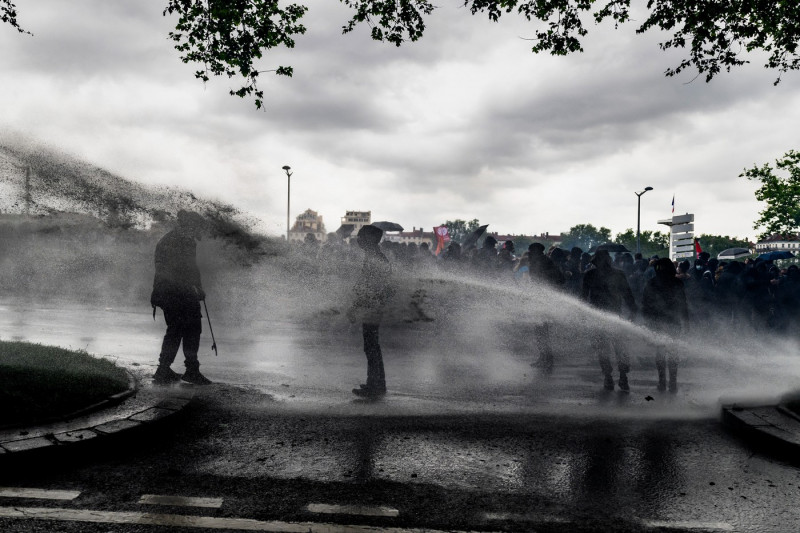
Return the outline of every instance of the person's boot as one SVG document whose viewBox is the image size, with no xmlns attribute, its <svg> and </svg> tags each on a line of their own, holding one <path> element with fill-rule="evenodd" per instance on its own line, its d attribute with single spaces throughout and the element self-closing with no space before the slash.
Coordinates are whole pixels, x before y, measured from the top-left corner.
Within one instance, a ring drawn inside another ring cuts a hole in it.
<svg viewBox="0 0 800 533">
<path fill-rule="evenodd" d="M 359 387 L 352 390 L 353 394 L 360 397 L 367 398 L 378 398 L 386 395 L 386 389 L 385 382 L 370 383 L 368 380 L 368 383 L 359 385 Z"/>
<path fill-rule="evenodd" d="M 626 373 L 620 372 L 620 374 L 618 382 L 619 389 L 624 392 L 629 392 L 630 389 Z"/>
<path fill-rule="evenodd" d="M 156 385 L 169 385 L 177 382 L 181 380 L 181 375 L 173 371 L 169 366 L 159 365 L 153 377 L 153 383 Z"/>
<path fill-rule="evenodd" d="M 613 391 L 614 389 L 614 381 L 612 376 L 610 373 L 606 373 L 604 377 L 604 389 L 607 390 Z"/>
<path fill-rule="evenodd" d="M 187 368 L 186 372 L 185 372 L 181 378 L 183 381 L 197 385 L 206 385 L 214 383 L 199 372 L 199 368 Z"/>
</svg>

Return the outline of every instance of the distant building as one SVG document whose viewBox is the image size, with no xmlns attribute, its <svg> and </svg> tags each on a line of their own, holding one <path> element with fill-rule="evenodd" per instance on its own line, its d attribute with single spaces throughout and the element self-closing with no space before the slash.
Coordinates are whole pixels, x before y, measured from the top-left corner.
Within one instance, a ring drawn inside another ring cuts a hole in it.
<svg viewBox="0 0 800 533">
<path fill-rule="evenodd" d="M 795 234 L 791 235 L 781 235 L 775 234 L 758 241 L 755 245 L 755 251 L 760 254 L 772 251 L 789 251 L 795 253 L 800 253 L 800 235 Z"/>
<path fill-rule="evenodd" d="M 500 245 L 506 241 L 513 241 L 517 250 L 520 254 L 527 250 L 527 247 L 530 243 L 537 242 L 551 246 L 560 247 L 564 239 L 562 234 L 551 234 L 547 232 L 536 235 L 526 235 L 500 234 L 496 232 L 489 232 L 483 236 L 490 235 L 496 239 Z"/>
<path fill-rule="evenodd" d="M 321 242 L 325 242 L 326 238 L 326 232 L 322 217 L 315 211 L 308 209 L 296 217 L 296 221 L 289 232 L 289 242 L 303 242 L 307 234 L 313 234 L 316 239 Z"/>
<path fill-rule="evenodd" d="M 385 234 L 385 240 L 392 242 L 407 243 L 413 243 L 418 246 L 424 242 L 428 243 L 429 246 L 434 247 L 435 237 L 434 232 L 426 232 L 421 228 L 417 229 L 415 226 L 412 231 L 408 232 L 388 233 Z"/>
<path fill-rule="evenodd" d="M 371 211 L 346 211 L 345 216 L 341 218 L 341 227 L 337 231 L 343 239 L 354 237 L 363 226 L 371 224 Z"/>
</svg>

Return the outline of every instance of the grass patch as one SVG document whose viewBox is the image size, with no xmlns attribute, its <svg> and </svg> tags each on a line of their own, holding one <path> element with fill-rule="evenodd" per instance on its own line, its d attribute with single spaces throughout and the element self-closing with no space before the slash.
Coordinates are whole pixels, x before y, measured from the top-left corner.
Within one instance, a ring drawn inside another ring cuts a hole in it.
<svg viewBox="0 0 800 533">
<path fill-rule="evenodd" d="M 72 351 L 61 348 L 29 343 L 0 341 L 0 425 L 14 425 L 31 423 L 65 415 L 97 403 L 110 395 L 125 391 L 128 386 L 127 372 L 108 360 L 95 358 L 83 351 Z"/>
</svg>

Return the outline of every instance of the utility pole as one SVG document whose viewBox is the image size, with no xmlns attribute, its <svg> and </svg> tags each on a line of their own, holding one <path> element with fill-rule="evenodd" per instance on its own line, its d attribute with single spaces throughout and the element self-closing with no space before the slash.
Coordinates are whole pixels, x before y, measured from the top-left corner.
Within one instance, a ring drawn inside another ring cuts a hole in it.
<svg viewBox="0 0 800 533">
<path fill-rule="evenodd" d="M 636 193 L 637 197 L 637 218 L 636 249 L 636 253 L 641 253 L 640 242 L 640 216 L 641 196 L 648 191 L 653 190 L 653 188 L 648 186 L 642 192 Z"/>
<path fill-rule="evenodd" d="M 286 172 L 287 178 L 287 228 L 286 239 L 287 243 L 289 242 L 290 220 L 290 179 L 292 175 L 290 171 L 291 167 L 286 165 L 281 168 Z"/>
</svg>

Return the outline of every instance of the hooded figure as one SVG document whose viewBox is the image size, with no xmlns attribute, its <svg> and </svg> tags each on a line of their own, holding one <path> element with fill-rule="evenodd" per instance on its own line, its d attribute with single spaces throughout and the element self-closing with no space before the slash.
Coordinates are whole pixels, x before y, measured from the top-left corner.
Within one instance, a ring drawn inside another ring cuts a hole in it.
<svg viewBox="0 0 800 533">
<path fill-rule="evenodd" d="M 614 268 L 608 250 L 598 250 L 592 260 L 595 267 L 584 274 L 582 285 L 582 298 L 599 309 L 616 314 L 622 315 L 623 302 L 628 309 L 631 318 L 637 313 L 637 307 L 634 297 L 624 273 L 620 270 Z M 604 389 L 609 390 L 614 390 L 614 384 L 609 352 L 613 350 L 616 357 L 619 374 L 618 387 L 623 391 L 629 391 L 627 376 L 630 368 L 628 355 L 622 343 L 604 331 L 600 330 L 593 335 L 593 346 L 598 355 L 601 368 L 604 375 Z"/>
<path fill-rule="evenodd" d="M 207 227 L 207 222 L 197 213 L 182 210 L 177 213 L 178 225 L 157 243 L 155 251 L 155 272 L 151 303 L 155 317 L 155 308 L 159 307 L 163 310 L 167 328 L 162 344 L 158 367 L 154 376 L 154 383 L 165 385 L 181 380 L 200 385 L 212 383 L 199 372 L 198 352 L 200 337 L 202 329 L 200 303 L 205 297 L 196 260 L 196 246 Z M 171 370 L 172 365 L 182 342 L 186 371 L 182 376 Z"/>
<path fill-rule="evenodd" d="M 391 276 L 391 266 L 387 258 L 381 251 L 379 245 L 384 231 L 374 225 L 365 225 L 358 231 L 356 243 L 364 250 L 364 261 L 354 291 L 354 300 L 347 317 L 353 322 L 360 319 L 362 326 L 365 353 L 367 360 L 367 382 L 351 391 L 358 396 L 368 398 L 377 398 L 386 394 L 386 383 L 381 349 L 379 343 L 379 326 L 385 305 L 393 293 L 390 286 Z"/>
<path fill-rule="evenodd" d="M 671 339 L 678 336 L 688 323 L 688 307 L 683 280 L 676 277 L 676 270 L 672 261 L 667 258 L 662 258 L 656 261 L 655 268 L 656 276 L 647 283 L 644 289 L 642 300 L 642 314 L 651 329 L 661 332 Z M 656 365 L 658 373 L 658 390 L 662 391 L 666 389 L 666 369 L 669 368 L 669 392 L 677 392 L 677 371 L 678 359 L 668 342 L 660 342 L 656 351 Z"/>
</svg>

